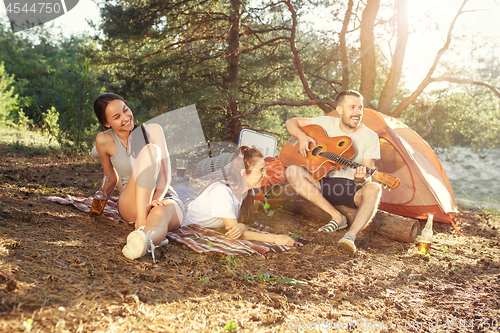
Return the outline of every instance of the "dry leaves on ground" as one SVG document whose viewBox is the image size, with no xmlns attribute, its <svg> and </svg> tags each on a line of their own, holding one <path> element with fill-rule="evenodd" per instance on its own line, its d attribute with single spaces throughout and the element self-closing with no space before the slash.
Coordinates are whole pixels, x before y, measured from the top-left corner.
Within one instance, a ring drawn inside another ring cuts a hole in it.
<svg viewBox="0 0 500 333">
<path fill-rule="evenodd" d="M 260 215 L 260 222 L 276 229 L 298 234 L 311 241 L 306 246 L 285 253 L 235 258 L 212 254 L 198 254 L 175 242 L 156 250 L 157 264 L 148 257 L 129 262 L 121 253 L 127 234 L 133 229 L 130 225 L 101 218 L 91 219 L 75 208 L 39 199 L 46 194 L 90 196 L 101 177 L 100 167 L 91 159 L 57 154 L 29 156 L 24 152 L 2 146 L 0 150 L 2 157 L 0 165 L 0 332 L 220 332 L 224 331 L 253 332 L 328 331 L 333 328 L 358 332 L 425 332 L 437 329 L 441 332 L 476 332 L 499 326 L 500 243 L 498 239 L 499 217 L 478 212 L 462 211 L 462 237 L 457 236 L 450 225 L 435 223 L 435 235 L 429 258 L 416 254 L 416 244 L 399 243 L 375 234 L 361 233 L 357 241 L 359 250 L 354 256 L 343 252 L 335 245 L 344 233 L 326 234 L 316 232 L 322 221 L 307 220 L 278 209 L 272 217 Z"/>
</svg>

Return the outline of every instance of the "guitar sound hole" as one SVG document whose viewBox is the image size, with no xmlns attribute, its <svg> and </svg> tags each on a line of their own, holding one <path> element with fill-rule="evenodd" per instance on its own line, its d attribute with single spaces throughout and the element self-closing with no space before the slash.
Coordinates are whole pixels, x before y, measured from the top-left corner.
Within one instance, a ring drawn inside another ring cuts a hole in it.
<svg viewBox="0 0 500 333">
<path fill-rule="evenodd" d="M 339 147 L 343 147 L 345 145 L 345 141 L 340 141 L 338 144 Z"/>
<path fill-rule="evenodd" d="M 323 147 L 319 146 L 317 146 L 313 149 L 312 149 L 311 153 L 313 156 L 317 156 L 323 151 Z"/>
</svg>

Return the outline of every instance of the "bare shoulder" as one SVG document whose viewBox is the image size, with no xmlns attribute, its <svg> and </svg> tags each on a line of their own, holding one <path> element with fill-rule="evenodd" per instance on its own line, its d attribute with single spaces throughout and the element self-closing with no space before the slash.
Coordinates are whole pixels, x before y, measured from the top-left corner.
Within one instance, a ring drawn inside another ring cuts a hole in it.
<svg viewBox="0 0 500 333">
<path fill-rule="evenodd" d="M 101 156 L 101 153 L 104 152 L 109 155 L 112 156 L 114 153 L 114 140 L 110 131 L 100 132 L 96 137 L 96 148 L 99 155 Z"/>
<path fill-rule="evenodd" d="M 100 132 L 96 137 L 96 145 L 104 145 L 114 142 L 112 135 L 110 131 Z"/>
</svg>

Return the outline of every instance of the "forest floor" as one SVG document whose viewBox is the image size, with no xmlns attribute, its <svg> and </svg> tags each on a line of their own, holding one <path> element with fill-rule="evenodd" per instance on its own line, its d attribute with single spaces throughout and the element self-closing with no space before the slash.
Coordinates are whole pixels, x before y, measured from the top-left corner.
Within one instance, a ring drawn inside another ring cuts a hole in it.
<svg viewBox="0 0 500 333">
<path fill-rule="evenodd" d="M 261 214 L 258 222 L 278 230 L 293 232 L 308 240 L 309 244 L 284 253 L 245 257 L 227 257 L 216 254 L 198 254 L 185 246 L 174 242 L 156 250 L 156 265 L 149 256 L 130 262 L 121 253 L 126 237 L 133 229 L 132 225 L 103 218 L 91 218 L 74 207 L 39 199 L 44 195 L 90 196 L 102 174 L 99 164 L 89 157 L 74 156 L 56 152 L 45 154 L 11 145 L 0 145 L 0 332 L 295 332 L 319 332 L 342 331 L 365 332 L 468 332 L 497 331 L 500 319 L 500 217 L 485 209 L 462 209 L 459 227 L 464 236 L 459 236 L 449 224 L 434 223 L 435 236 L 428 256 L 417 255 L 417 243 L 402 243 L 362 231 L 357 240 L 358 252 L 352 255 L 341 251 L 336 244 L 344 233 L 324 234 L 316 231 L 325 221 L 308 220 L 278 209 L 272 217 Z M 281 283 L 272 278 L 283 278 Z"/>
</svg>

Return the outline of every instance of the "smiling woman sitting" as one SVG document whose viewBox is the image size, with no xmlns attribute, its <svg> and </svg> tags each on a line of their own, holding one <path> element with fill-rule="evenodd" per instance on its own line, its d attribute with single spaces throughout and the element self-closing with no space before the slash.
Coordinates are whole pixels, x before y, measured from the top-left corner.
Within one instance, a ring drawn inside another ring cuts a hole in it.
<svg viewBox="0 0 500 333">
<path fill-rule="evenodd" d="M 179 228 L 184 216 L 183 205 L 170 185 L 171 175 L 170 160 L 162 127 L 157 124 L 150 124 L 146 126 L 135 126 L 132 112 L 123 98 L 115 94 L 107 93 L 99 96 L 94 103 L 94 111 L 101 125 L 107 130 L 97 135 L 96 140 L 96 149 L 100 159 L 104 173 L 110 180 L 106 190 L 108 198 L 118 181 L 118 176 L 121 181 L 122 189 L 119 196 L 118 207 L 121 217 L 128 222 L 135 222 L 135 230 L 128 235 L 126 244 L 122 251 L 125 256 L 130 259 L 136 259 L 141 257 L 148 251 L 152 253 L 154 260 L 154 251 L 155 245 L 164 244 L 168 242 L 165 238 L 168 231 Z"/>
</svg>

